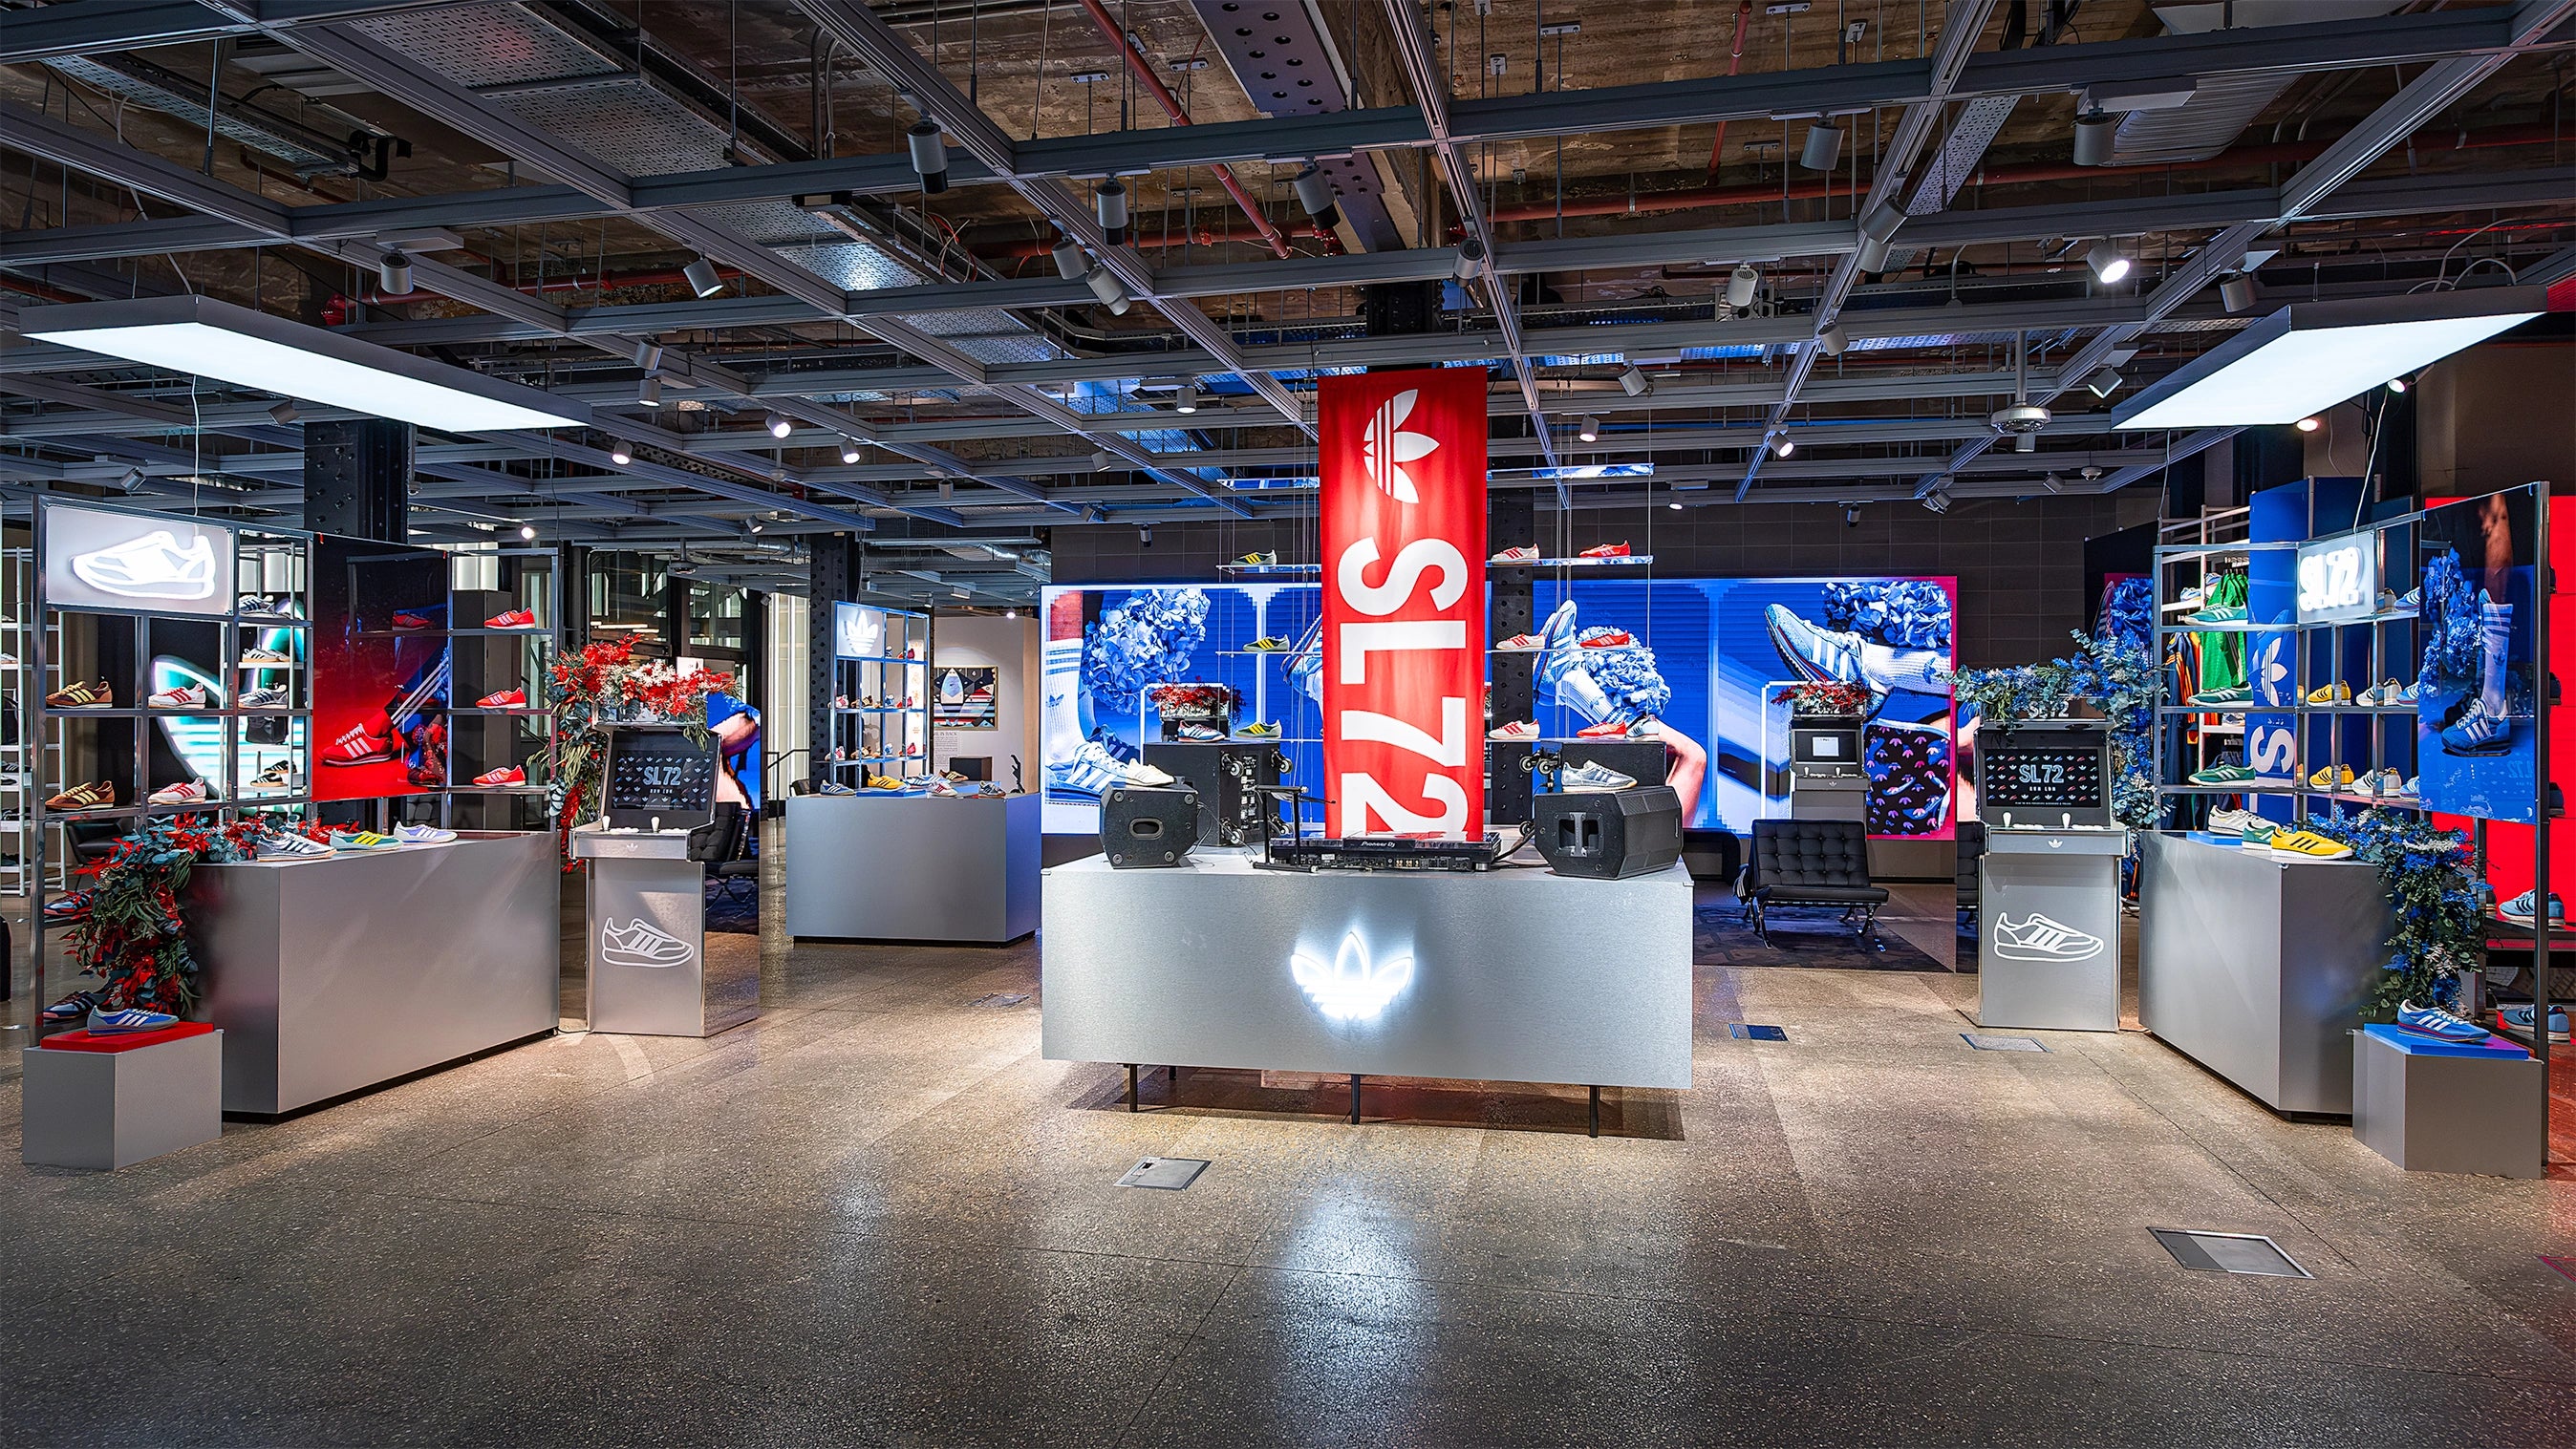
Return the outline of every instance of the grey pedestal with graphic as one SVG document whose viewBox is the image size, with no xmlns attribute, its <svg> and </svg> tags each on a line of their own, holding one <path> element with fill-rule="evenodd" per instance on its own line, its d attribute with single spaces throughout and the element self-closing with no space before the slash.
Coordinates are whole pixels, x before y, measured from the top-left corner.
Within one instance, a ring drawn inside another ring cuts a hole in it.
<svg viewBox="0 0 2576 1449">
<path fill-rule="evenodd" d="M 2114 830 L 2022 831 L 1990 828 L 1981 862 L 1978 1024 L 1988 1028 L 2118 1031 L 2120 1022 L 2119 863 L 2127 848 L 2127 832 Z"/>
<path fill-rule="evenodd" d="M 2353 1033 L 2388 954 L 2393 912 L 2375 867 L 2356 861 L 2291 860 L 2183 834 L 2157 832 L 2142 842 L 2139 1014 L 2147 1030 L 2278 1111 L 2340 1115 L 2354 1111 Z"/>
<path fill-rule="evenodd" d="M 704 867 L 688 858 L 686 832 L 612 834 L 593 824 L 572 831 L 573 855 L 588 861 L 587 930 L 589 1028 L 594 1032 L 701 1037 L 717 1033 L 758 1016 L 758 959 L 756 950 L 709 952 L 704 929 Z"/>
</svg>

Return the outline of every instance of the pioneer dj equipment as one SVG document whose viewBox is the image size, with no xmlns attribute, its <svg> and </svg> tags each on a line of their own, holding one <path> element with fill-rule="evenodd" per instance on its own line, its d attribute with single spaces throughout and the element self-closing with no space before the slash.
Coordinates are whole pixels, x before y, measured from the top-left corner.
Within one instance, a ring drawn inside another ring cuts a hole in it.
<svg viewBox="0 0 2576 1449">
<path fill-rule="evenodd" d="M 1344 837 L 1313 836 L 1272 838 L 1262 866 L 1273 869 L 1322 870 L 1471 872 L 1491 870 L 1503 853 L 1501 837 L 1489 834 L 1479 838 L 1395 835 Z"/>
<path fill-rule="evenodd" d="M 1103 796 L 1101 804 L 1101 833 L 1103 850 L 1113 869 L 1176 866 L 1200 841 L 1201 798 L 1198 791 L 1182 787 L 1156 788 L 1117 785 Z"/>
<path fill-rule="evenodd" d="M 1259 840 L 1267 829 L 1276 829 L 1278 816 L 1275 799 L 1260 792 L 1277 786 L 1290 765 L 1275 745 L 1247 742 L 1148 742 L 1143 748 L 1143 761 L 1200 792 L 1201 808 L 1199 838 L 1204 843 L 1243 846 Z"/>
<path fill-rule="evenodd" d="M 1617 792 L 1540 793 L 1533 797 L 1532 827 L 1536 846 L 1555 874 L 1596 879 L 1618 879 L 1663 870 L 1680 858 L 1683 846 L 1682 810 L 1678 794 L 1668 786 L 1641 786 Z"/>
</svg>

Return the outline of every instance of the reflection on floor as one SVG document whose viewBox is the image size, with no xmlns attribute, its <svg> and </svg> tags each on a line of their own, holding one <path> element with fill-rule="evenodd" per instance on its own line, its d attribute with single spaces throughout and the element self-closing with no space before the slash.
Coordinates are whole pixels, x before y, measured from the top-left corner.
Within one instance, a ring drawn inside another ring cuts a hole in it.
<svg viewBox="0 0 2576 1449">
<path fill-rule="evenodd" d="M 1041 1060 L 1036 948 L 794 947 L 765 942 L 763 1018 L 710 1041 L 566 1035 L 108 1176 L 7 1167 L 0 1195 L 0 1377 L 13 1438 L 35 1442 L 312 1441 L 1249 1443 L 2565 1443 L 2576 1406 L 2576 1285 L 2540 1260 L 2576 1254 L 2576 1184 L 2401 1175 L 2336 1126 L 2285 1123 L 2143 1034 L 2038 1034 L 2046 1053 L 1974 1052 L 1962 1040 L 1973 975 L 1701 969 L 1695 1087 L 1608 1095 L 1602 1139 L 1583 1135 L 1581 1095 L 1559 1089 L 1388 1087 L 1354 1129 L 1331 1085 L 1232 1073 L 1152 1074 L 1132 1115 L 1118 1066 Z M 2268 1234 L 2314 1278 L 2237 1277 L 2179 1269 L 2149 1228 Z M 1185 1193 L 1113 1186 L 1143 1156 L 1210 1159 Z M 1781 1026 L 1786 1041 L 1738 1040 L 1735 1023 Z"/>
</svg>

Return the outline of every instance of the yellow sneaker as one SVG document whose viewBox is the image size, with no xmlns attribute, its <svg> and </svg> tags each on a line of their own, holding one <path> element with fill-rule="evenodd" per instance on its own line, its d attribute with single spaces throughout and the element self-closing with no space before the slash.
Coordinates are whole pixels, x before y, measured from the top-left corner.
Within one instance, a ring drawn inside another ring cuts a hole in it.
<svg viewBox="0 0 2576 1449">
<path fill-rule="evenodd" d="M 2309 783 L 2315 790 L 2330 791 L 2350 788 L 2355 782 L 2355 775 L 2349 766 L 2329 765 L 2318 770 L 2310 776 Z"/>
<path fill-rule="evenodd" d="M 2353 704 L 2353 694 L 2349 685 L 2341 680 L 2331 684 L 2321 686 L 2305 694 L 2305 702 L 2311 705 Z"/>
<path fill-rule="evenodd" d="M 1239 738 L 1260 740 L 1278 738 L 1281 732 L 1279 725 L 1274 722 L 1260 722 L 1240 726 L 1234 732 Z"/>
<path fill-rule="evenodd" d="M 1244 646 L 1247 652 L 1259 653 L 1284 652 L 1291 650 L 1294 646 L 1289 640 L 1275 636 L 1266 636 L 1255 640 Z"/>
<path fill-rule="evenodd" d="M 2304 830 L 2276 835 L 2269 844 L 2273 855 L 2316 860 L 2337 860 L 2353 856 L 2352 848 L 2311 831 Z"/>
</svg>

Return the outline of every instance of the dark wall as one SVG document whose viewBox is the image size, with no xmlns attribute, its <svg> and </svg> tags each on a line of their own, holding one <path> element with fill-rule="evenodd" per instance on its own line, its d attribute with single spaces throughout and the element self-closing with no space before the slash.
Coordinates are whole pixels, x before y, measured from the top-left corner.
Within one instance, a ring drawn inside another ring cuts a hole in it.
<svg viewBox="0 0 2576 1449">
<path fill-rule="evenodd" d="M 1575 513 L 1573 549 L 1619 540 L 1655 556 L 1654 575 L 1669 577 L 1853 576 L 1894 574 L 1957 575 L 1961 584 L 1959 660 L 1964 668 L 2024 663 L 2065 654 L 2069 635 L 2087 623 L 2085 540 L 2155 517 L 2158 500 L 2150 487 L 2106 495 L 1957 501 L 1945 516 L 1909 503 L 1864 505 L 1856 525 L 1847 526 L 1839 505 L 1714 506 L 1674 512 L 1657 507 L 1644 523 L 1633 509 Z M 1283 562 L 1314 562 L 1317 537 L 1312 519 L 1277 522 L 1157 523 L 1148 546 L 1133 525 L 1058 527 L 1052 533 L 1053 581 L 1063 584 L 1212 581 L 1218 564 L 1251 551 L 1277 549 Z M 1538 522 L 1544 537 L 1556 517 L 1543 512 Z"/>
</svg>

